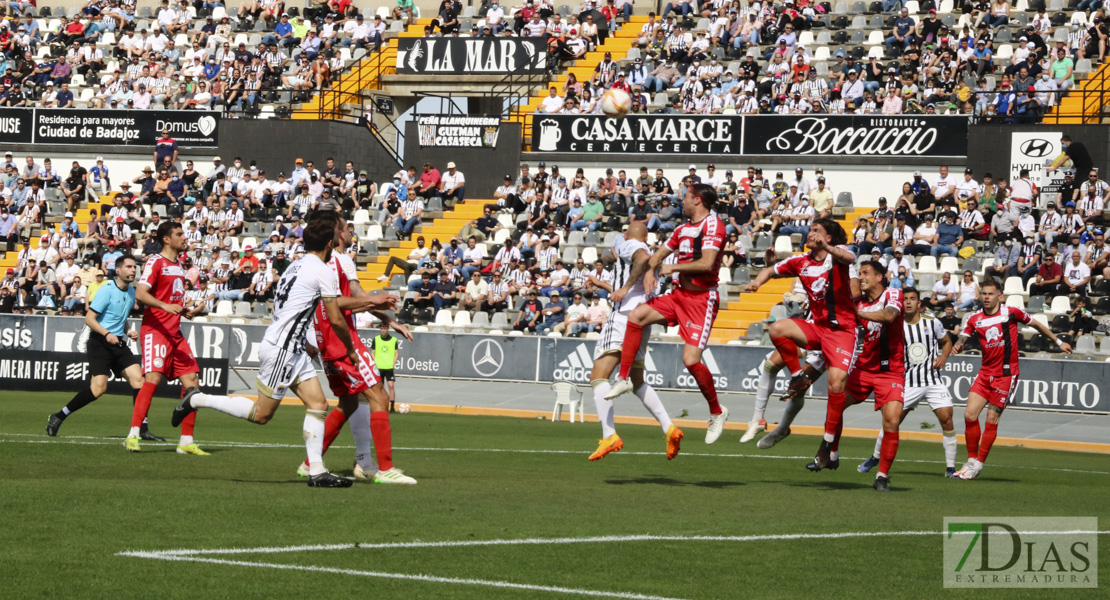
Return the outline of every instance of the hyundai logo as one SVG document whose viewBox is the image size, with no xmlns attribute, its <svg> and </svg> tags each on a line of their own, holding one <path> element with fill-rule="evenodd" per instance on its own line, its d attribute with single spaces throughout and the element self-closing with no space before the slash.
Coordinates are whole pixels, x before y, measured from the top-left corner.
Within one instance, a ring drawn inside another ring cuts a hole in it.
<svg viewBox="0 0 1110 600">
<path fill-rule="evenodd" d="M 503 364 L 504 358 L 504 353 L 500 344 L 492 339 L 486 338 L 478 342 L 472 351 L 472 363 L 473 367 L 478 374 L 484 377 L 491 377 L 498 373 Z"/>
<path fill-rule="evenodd" d="M 1020 147 L 1020 152 L 1024 155 L 1031 158 L 1041 158 L 1050 155 L 1054 148 L 1053 143 L 1047 140 L 1033 138 L 1035 139 L 1029 139 L 1023 142 Z"/>
</svg>

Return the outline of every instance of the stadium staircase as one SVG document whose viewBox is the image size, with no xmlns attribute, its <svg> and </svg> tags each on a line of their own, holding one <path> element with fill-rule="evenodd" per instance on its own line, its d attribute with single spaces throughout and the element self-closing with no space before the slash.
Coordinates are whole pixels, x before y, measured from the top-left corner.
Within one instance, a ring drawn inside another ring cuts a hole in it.
<svg viewBox="0 0 1110 600">
<path fill-rule="evenodd" d="M 625 59 L 634 46 L 642 25 L 647 22 L 647 15 L 634 15 L 627 23 L 615 30 L 610 32 L 610 36 L 592 51 L 588 52 L 582 59 L 575 61 L 565 72 L 560 74 L 548 85 L 539 89 L 528 102 L 517 105 L 508 117 L 507 121 L 521 123 L 522 137 L 526 145 L 526 151 L 530 149 L 528 142 L 531 138 L 531 129 L 534 115 L 545 97 L 547 97 L 549 88 L 553 86 L 561 91 L 568 79 L 569 74 L 573 73 L 579 82 L 589 81 L 593 75 L 595 67 L 604 60 L 605 52 L 611 52 L 615 61 L 620 62 Z"/>
<path fill-rule="evenodd" d="M 467 222 L 481 217 L 484 205 L 494 200 L 469 200 L 441 213 L 435 212 L 425 212 L 425 216 L 430 218 L 416 227 L 411 239 L 399 241 L 394 239 L 384 238 L 377 240 L 378 252 L 371 257 L 364 270 L 360 272 L 360 281 L 366 290 L 377 290 L 392 286 L 399 287 L 392 282 L 381 282 L 376 279 L 384 273 L 389 259 L 392 255 L 404 261 L 413 249 L 417 247 L 416 240 L 417 236 L 425 236 L 426 246 L 430 248 L 433 239 L 438 239 L 444 246 L 448 245 L 451 238 L 457 235 Z M 492 245 L 487 240 L 487 250 Z"/>
<path fill-rule="evenodd" d="M 1105 62 L 1097 71 L 1081 82 L 1062 97 L 1060 102 L 1043 118 L 1044 123 L 1061 124 L 1106 124 L 1105 114 L 1110 100 L 1110 62 Z"/>
</svg>

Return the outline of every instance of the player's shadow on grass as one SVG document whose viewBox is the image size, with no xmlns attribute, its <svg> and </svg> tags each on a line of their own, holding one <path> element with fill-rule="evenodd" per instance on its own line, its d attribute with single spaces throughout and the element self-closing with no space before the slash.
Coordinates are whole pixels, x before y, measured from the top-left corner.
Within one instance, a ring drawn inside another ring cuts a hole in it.
<svg viewBox="0 0 1110 600">
<path fill-rule="evenodd" d="M 258 480 L 236 479 L 227 480 L 234 483 L 263 484 L 274 484 L 279 485 L 294 484 L 302 486 L 306 485 L 305 479 L 299 479 L 279 480 Z"/>
<path fill-rule="evenodd" d="M 866 482 L 829 480 L 818 480 L 816 481 L 797 481 L 783 482 L 787 485 L 797 487 L 821 488 L 829 490 L 844 491 L 852 490 L 869 489 L 873 488 L 873 483 L 870 479 Z M 892 487 L 890 491 L 906 491 L 906 488 L 900 488 Z"/>
<path fill-rule="evenodd" d="M 670 477 L 656 476 L 647 476 L 645 477 L 640 477 L 621 479 L 611 479 L 605 480 L 605 483 L 612 485 L 625 485 L 629 484 L 675 486 L 689 486 L 702 487 L 714 489 L 724 489 L 730 487 L 746 485 L 744 482 L 732 481 L 681 481 Z"/>
</svg>

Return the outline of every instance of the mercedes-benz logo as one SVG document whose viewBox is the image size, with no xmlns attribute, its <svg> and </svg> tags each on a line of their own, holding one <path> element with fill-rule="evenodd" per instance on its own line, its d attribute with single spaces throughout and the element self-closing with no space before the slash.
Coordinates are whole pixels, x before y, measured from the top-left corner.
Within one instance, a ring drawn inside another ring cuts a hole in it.
<svg viewBox="0 0 1110 600">
<path fill-rule="evenodd" d="M 477 343 L 472 351 L 472 363 L 473 367 L 478 374 L 484 377 L 491 377 L 499 372 L 504 362 L 504 353 L 502 347 L 497 341 L 488 338 L 482 340 Z"/>
<path fill-rule="evenodd" d="M 1034 138 L 1024 141 L 1019 148 L 1021 153 L 1028 157 L 1035 158 L 1039 158 L 1047 156 L 1053 151 L 1053 143 L 1047 140 Z"/>
</svg>

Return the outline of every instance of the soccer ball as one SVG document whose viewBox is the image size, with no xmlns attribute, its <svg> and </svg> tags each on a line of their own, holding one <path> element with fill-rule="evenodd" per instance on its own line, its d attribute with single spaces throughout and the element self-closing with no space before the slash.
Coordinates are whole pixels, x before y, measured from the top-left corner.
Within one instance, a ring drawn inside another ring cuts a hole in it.
<svg viewBox="0 0 1110 600">
<path fill-rule="evenodd" d="M 401 403 L 396 405 L 397 413 L 403 414 L 407 414 L 411 412 L 411 406 L 406 403 Z"/>
<path fill-rule="evenodd" d="M 610 88 L 603 93 L 600 102 L 600 106 L 603 113 L 608 116 L 613 118 L 622 117 L 628 113 L 631 108 L 632 100 L 629 94 L 622 89 Z"/>
</svg>

